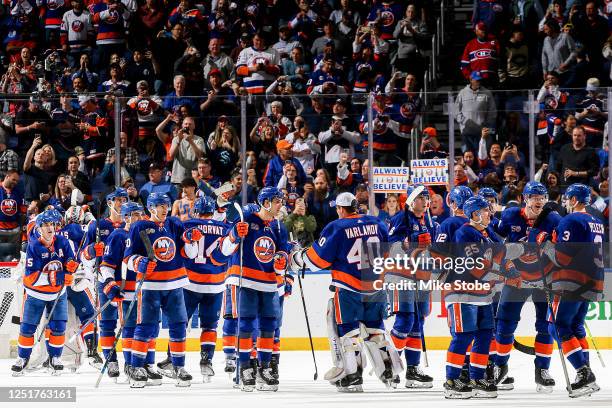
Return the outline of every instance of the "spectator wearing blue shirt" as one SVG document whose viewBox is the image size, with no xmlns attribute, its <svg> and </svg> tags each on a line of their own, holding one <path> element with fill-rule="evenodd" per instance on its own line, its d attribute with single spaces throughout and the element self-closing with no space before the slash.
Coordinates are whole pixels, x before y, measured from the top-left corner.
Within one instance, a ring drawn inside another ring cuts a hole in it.
<svg viewBox="0 0 612 408">
<path fill-rule="evenodd" d="M 149 195 L 154 192 L 167 194 L 173 203 L 177 198 L 178 193 L 174 185 L 167 181 L 163 180 L 163 171 L 164 169 L 162 165 L 153 162 L 149 167 L 149 182 L 145 183 L 140 190 L 139 194 L 142 202 L 146 203 Z"/>
<path fill-rule="evenodd" d="M 273 186 L 275 188 L 283 175 L 283 170 L 286 162 L 288 161 L 294 164 L 297 171 L 298 184 L 302 185 L 306 179 L 306 175 L 299 161 L 291 156 L 292 152 L 291 150 L 292 144 L 287 141 L 284 139 L 276 143 L 277 154 L 269 161 L 264 174 L 264 187 Z"/>
<path fill-rule="evenodd" d="M 164 110 L 170 112 L 174 111 L 174 108 L 184 105 L 188 106 L 190 112 L 197 112 L 198 108 L 197 98 L 185 96 L 186 82 L 186 78 L 182 75 L 175 75 L 173 81 L 173 85 L 174 91 L 168 94 L 164 97 L 163 106 Z"/>
</svg>

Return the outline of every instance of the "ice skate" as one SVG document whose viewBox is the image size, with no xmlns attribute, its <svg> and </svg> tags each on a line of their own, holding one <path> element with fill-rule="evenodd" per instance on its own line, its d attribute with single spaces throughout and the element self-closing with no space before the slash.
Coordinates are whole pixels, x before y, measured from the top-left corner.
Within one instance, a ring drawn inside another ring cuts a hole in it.
<svg viewBox="0 0 612 408">
<path fill-rule="evenodd" d="M 226 355 L 224 372 L 229 374 L 230 378 L 232 378 L 236 370 L 236 356 L 234 355 Z"/>
<path fill-rule="evenodd" d="M 279 382 L 274 376 L 271 368 L 269 364 L 262 364 L 262 366 L 258 368 L 257 372 L 256 381 L 256 389 L 259 391 L 277 391 Z"/>
<path fill-rule="evenodd" d="M 242 366 L 241 364 L 240 368 L 240 389 L 245 392 L 253 392 L 255 388 L 256 383 L 255 374 L 255 369 L 249 365 Z"/>
<path fill-rule="evenodd" d="M 159 371 L 159 373 L 166 377 L 170 378 L 174 378 L 174 368 L 171 361 L 170 357 L 167 357 L 166 359 L 161 362 L 157 363 L 157 367 Z"/>
<path fill-rule="evenodd" d="M 152 364 L 146 364 L 144 367 L 148 377 L 146 385 L 149 386 L 157 386 L 162 384 L 162 375 L 156 370 L 154 365 Z"/>
<path fill-rule="evenodd" d="M 419 366 L 407 366 L 406 371 L 406 381 L 405 388 L 433 388 L 433 378 L 430 376 L 423 373 Z"/>
<path fill-rule="evenodd" d="M 97 350 L 96 346 L 92 339 L 88 339 L 86 343 L 87 347 L 87 358 L 89 365 L 97 369 L 97 370 L 101 370 L 102 366 L 103 366 L 104 362 L 102 358 L 99 354 Z"/>
<path fill-rule="evenodd" d="M 555 380 L 551 376 L 548 369 L 543 369 L 536 367 L 535 369 L 535 373 L 536 391 L 540 393 L 544 393 L 548 394 L 553 392 L 553 388 L 555 385 Z"/>
<path fill-rule="evenodd" d="M 60 375 L 64 368 L 63 364 L 60 358 L 60 357 L 55 356 L 57 357 L 49 357 L 48 360 L 43 363 L 43 365 L 51 375 Z"/>
<path fill-rule="evenodd" d="M 174 376 L 176 380 L 176 386 L 179 387 L 189 387 L 191 384 L 192 376 L 186 371 L 184 367 L 174 367 Z"/>
<path fill-rule="evenodd" d="M 23 376 L 25 372 L 25 369 L 29 361 L 29 358 L 23 358 L 19 357 L 16 361 L 11 367 L 12 375 L 15 377 L 19 376 Z"/>
<path fill-rule="evenodd" d="M 575 382 L 571 384 L 571 391 L 569 395 L 571 398 L 575 398 L 583 396 L 589 396 L 595 392 L 599 391 L 600 387 L 596 383 L 596 378 L 589 366 L 584 366 L 578 370 Z"/>
<path fill-rule="evenodd" d="M 208 383 L 212 380 L 211 379 L 215 374 L 212 366 L 212 362 L 208 357 L 208 353 L 205 352 L 201 352 L 201 356 L 200 365 L 201 373 L 203 377 L 203 383 Z"/>
<path fill-rule="evenodd" d="M 339 392 L 353 393 L 356 392 L 363 392 L 363 386 L 362 388 L 363 381 L 362 374 L 362 370 L 359 368 L 357 372 L 346 376 L 337 381 L 335 384 Z"/>
<path fill-rule="evenodd" d="M 125 364 L 124 367 L 124 373 L 126 377 L 126 381 L 125 382 L 129 384 L 130 382 L 130 378 L 133 368 L 131 365 L 127 364 Z"/>
<path fill-rule="evenodd" d="M 497 386 L 492 382 L 485 379 L 480 379 L 476 380 L 472 379 L 470 382 L 470 386 L 472 389 L 472 398 L 497 398 Z"/>
<path fill-rule="evenodd" d="M 148 376 L 147 377 L 147 372 L 144 367 L 132 367 L 130 373 L 130 388 L 144 388 L 146 384 Z"/>
<path fill-rule="evenodd" d="M 271 359 L 270 366 L 271 370 L 272 368 L 272 374 L 277 381 L 279 378 L 279 357 L 281 357 L 277 354 L 273 354 Z"/>
<path fill-rule="evenodd" d="M 107 374 L 109 378 L 113 379 L 114 382 L 117 382 L 118 376 L 119 378 L 120 372 L 118 362 L 114 361 L 112 361 L 108 363 L 107 368 Z"/>
<path fill-rule="evenodd" d="M 496 385 L 498 390 L 508 391 L 514 389 L 514 380 L 512 377 L 508 377 L 508 365 L 503 365 L 501 366 L 494 366 L 493 370 L 494 374 L 494 378 L 492 383 Z"/>
<path fill-rule="evenodd" d="M 465 382 L 460 378 L 458 379 L 447 379 L 443 386 L 444 388 L 444 395 L 446 399 L 468 399 L 472 397 L 472 389 L 469 384 Z"/>
</svg>

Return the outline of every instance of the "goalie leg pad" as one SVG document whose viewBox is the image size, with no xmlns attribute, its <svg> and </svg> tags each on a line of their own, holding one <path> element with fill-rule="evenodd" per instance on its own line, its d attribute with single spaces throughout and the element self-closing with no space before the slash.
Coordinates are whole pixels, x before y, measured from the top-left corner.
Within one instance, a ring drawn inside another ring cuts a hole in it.
<svg viewBox="0 0 612 408">
<path fill-rule="evenodd" d="M 398 376 L 404 369 L 400 356 L 389 337 L 386 333 L 376 329 L 365 329 L 370 336 L 365 342 L 366 350 L 373 366 L 373 369 L 378 378 L 384 382 L 388 382 L 393 380 L 394 376 Z"/>
</svg>

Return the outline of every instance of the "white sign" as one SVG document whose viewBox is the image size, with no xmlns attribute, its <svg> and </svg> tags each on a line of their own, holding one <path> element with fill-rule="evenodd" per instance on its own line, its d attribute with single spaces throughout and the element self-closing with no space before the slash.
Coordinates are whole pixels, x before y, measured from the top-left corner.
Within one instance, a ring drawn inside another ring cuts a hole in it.
<svg viewBox="0 0 612 408">
<path fill-rule="evenodd" d="M 373 193 L 405 193 L 410 181 L 410 169 L 407 167 L 373 167 Z"/>
<path fill-rule="evenodd" d="M 426 185 L 444 185 L 448 184 L 448 159 L 420 159 L 418 160 L 411 160 L 411 170 L 412 174 L 411 181 L 413 184 L 418 183 Z"/>
</svg>

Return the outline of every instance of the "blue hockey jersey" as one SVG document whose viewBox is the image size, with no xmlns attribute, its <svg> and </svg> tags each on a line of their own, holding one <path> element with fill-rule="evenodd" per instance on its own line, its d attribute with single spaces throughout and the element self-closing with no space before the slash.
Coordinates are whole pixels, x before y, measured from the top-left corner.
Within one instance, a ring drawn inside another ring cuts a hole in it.
<svg viewBox="0 0 612 408">
<path fill-rule="evenodd" d="M 332 286 L 364 294 L 376 293 L 375 282 L 380 280 L 380 276 L 373 271 L 370 256 L 370 246 L 390 241 L 387 227 L 383 221 L 370 215 L 355 215 L 345 218 L 336 220 L 327 225 L 322 231 L 320 237 L 306 252 L 307 264 L 313 270 L 331 269 L 332 279 Z M 371 253 L 375 256 L 380 256 L 380 254 Z"/>
<path fill-rule="evenodd" d="M 264 221 L 257 213 L 250 211 L 244 207 L 244 219 L 249 225 L 249 233 L 243 240 L 244 254 L 243 252 L 242 286 L 264 292 L 276 292 L 278 287 L 279 275 L 284 275 L 285 271 L 275 271 L 273 259 L 276 253 L 288 254 L 292 248 L 287 239 L 287 233 L 284 225 L 276 220 Z M 219 243 L 218 247 L 212 252 L 211 259 L 217 265 L 227 264 L 227 270 L 226 285 L 238 285 L 240 278 L 240 260 L 239 245 L 230 243 L 229 235 L 225 235 Z"/>
<path fill-rule="evenodd" d="M 225 287 L 225 270 L 223 267 L 213 263 L 210 258 L 214 250 L 217 248 L 220 238 L 227 235 L 228 225 L 222 222 L 210 219 L 189 219 L 183 225 L 186 232 L 195 227 L 202 232 L 204 236 L 200 241 L 185 244 L 181 254 L 184 260 L 184 264 L 190 283 L 184 288 L 194 292 L 203 293 L 219 293 L 224 291 Z"/>
<path fill-rule="evenodd" d="M 129 234 L 125 228 L 116 228 L 107 239 L 102 260 L 100 264 L 100 270 L 99 281 L 104 282 L 109 278 L 115 280 L 123 289 L 124 299 L 129 300 L 133 300 L 136 287 L 136 274 L 133 270 L 129 270 L 123 262 L 126 245 Z"/>
<path fill-rule="evenodd" d="M 157 265 L 150 277 L 146 277 L 142 287 L 145 290 L 169 290 L 184 287 L 189 283 L 180 252 L 183 248 L 184 242 L 182 238 L 184 229 L 179 219 L 175 217 L 168 217 L 163 224 L 145 220 L 139 221 L 132 225 L 130 229 L 124 255 L 124 260 L 127 264 L 128 269 L 136 272 L 134 264 L 139 256 L 147 257 L 145 246 L 140 237 L 140 231 L 145 230 L 151 243 Z"/>
<path fill-rule="evenodd" d="M 26 260 L 25 271 L 23 279 L 26 294 L 41 300 L 50 301 L 55 300 L 59 292 L 64 290 L 64 286 L 52 283 L 49 275 L 55 273 L 57 278 L 63 282 L 63 278 L 66 273 L 65 268 L 66 263 L 70 261 L 74 261 L 74 254 L 67 238 L 61 235 L 56 235 L 51 246 L 47 248 L 41 242 L 39 233 L 34 229 L 29 238 L 26 253 Z"/>
</svg>

